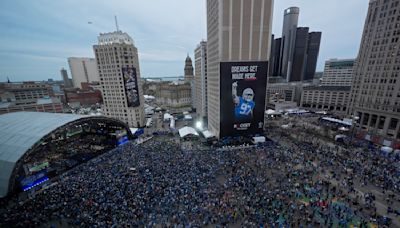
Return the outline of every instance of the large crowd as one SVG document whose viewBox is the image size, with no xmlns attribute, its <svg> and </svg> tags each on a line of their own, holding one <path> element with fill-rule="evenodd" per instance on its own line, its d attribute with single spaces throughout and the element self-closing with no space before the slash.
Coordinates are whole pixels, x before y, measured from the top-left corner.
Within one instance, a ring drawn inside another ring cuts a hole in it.
<svg viewBox="0 0 400 228">
<path fill-rule="evenodd" d="M 281 137 L 282 143 L 267 142 L 253 147 L 236 147 L 220 150 L 208 150 L 182 149 L 177 141 L 170 140 L 169 136 L 159 136 L 139 145 L 128 143 L 83 164 L 62 175 L 58 181 L 28 200 L 11 204 L 0 209 L 0 227 L 23 227 L 64 224 L 79 227 L 150 227 L 154 226 L 177 227 L 224 226 L 243 227 L 278 227 L 352 226 L 365 227 L 372 224 L 399 226 L 400 191 L 399 172 L 396 161 L 390 160 L 374 153 L 365 153 L 360 150 L 346 150 L 321 143 L 313 139 L 307 139 L 294 141 Z M 381 206 L 386 208 L 389 218 L 380 215 Z M 372 190 L 365 193 L 363 189 Z"/>
</svg>

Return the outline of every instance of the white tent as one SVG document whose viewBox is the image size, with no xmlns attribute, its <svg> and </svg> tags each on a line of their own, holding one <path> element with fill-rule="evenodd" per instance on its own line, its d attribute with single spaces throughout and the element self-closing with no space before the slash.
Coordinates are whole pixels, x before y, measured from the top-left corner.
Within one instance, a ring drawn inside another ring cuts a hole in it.
<svg viewBox="0 0 400 228">
<path fill-rule="evenodd" d="M 134 135 L 138 129 L 139 128 L 130 128 L 131 133 Z"/>
<path fill-rule="evenodd" d="M 393 148 L 385 146 L 383 147 L 381 147 L 381 151 L 384 152 L 389 153 L 393 152 Z"/>
<path fill-rule="evenodd" d="M 253 142 L 254 144 L 261 143 L 265 142 L 265 137 L 264 136 L 261 136 L 257 137 L 253 137 Z"/>
<path fill-rule="evenodd" d="M 185 137 L 189 135 L 193 135 L 198 136 L 198 134 L 194 128 L 185 126 L 186 127 L 184 127 L 180 129 L 179 130 L 179 134 L 181 138 Z"/>
<path fill-rule="evenodd" d="M 170 120 L 170 127 L 171 129 L 175 129 L 175 120 L 176 119 L 172 118 Z"/>
<path fill-rule="evenodd" d="M 146 121 L 146 127 L 150 127 L 152 124 L 152 118 L 147 118 Z"/>
<path fill-rule="evenodd" d="M 384 146 L 388 146 L 389 148 L 392 143 L 392 141 L 386 140 L 384 140 L 382 144 Z"/>
<path fill-rule="evenodd" d="M 167 113 L 165 113 L 164 116 L 164 122 L 166 120 L 173 119 L 173 116 L 171 114 Z"/>
<path fill-rule="evenodd" d="M 206 139 L 208 139 L 216 136 L 211 132 L 212 131 L 206 130 L 202 132 L 202 133 Z"/>
<path fill-rule="evenodd" d="M 143 95 L 146 100 L 153 100 L 156 98 L 154 96 L 148 95 Z"/>
<path fill-rule="evenodd" d="M 340 134 L 341 135 L 336 135 L 335 137 L 335 141 L 338 141 L 339 139 L 343 139 L 347 137 L 348 136 L 344 135 Z"/>
<path fill-rule="evenodd" d="M 281 125 L 281 128 L 286 129 L 290 128 L 290 126 L 288 125 Z"/>
<path fill-rule="evenodd" d="M 281 113 L 271 109 L 269 109 L 265 111 L 265 114 L 268 115 L 281 115 Z"/>
</svg>

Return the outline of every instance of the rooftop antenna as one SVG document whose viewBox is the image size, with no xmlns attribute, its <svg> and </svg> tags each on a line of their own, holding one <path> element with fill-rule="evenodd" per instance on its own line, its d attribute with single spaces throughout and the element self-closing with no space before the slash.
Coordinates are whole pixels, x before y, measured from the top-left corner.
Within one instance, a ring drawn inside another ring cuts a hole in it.
<svg viewBox="0 0 400 228">
<path fill-rule="evenodd" d="M 119 32 L 119 28 L 117 18 L 117 16 L 115 16 L 115 21 L 117 32 Z"/>
</svg>

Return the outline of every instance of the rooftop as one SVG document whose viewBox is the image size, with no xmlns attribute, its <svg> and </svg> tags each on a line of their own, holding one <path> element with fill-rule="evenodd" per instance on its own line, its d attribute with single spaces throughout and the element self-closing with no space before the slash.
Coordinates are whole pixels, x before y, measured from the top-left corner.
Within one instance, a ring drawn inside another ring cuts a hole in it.
<svg viewBox="0 0 400 228">
<path fill-rule="evenodd" d="M 311 87 L 305 87 L 304 90 L 316 90 L 333 91 L 349 91 L 351 90 L 351 86 L 315 86 Z"/>
</svg>

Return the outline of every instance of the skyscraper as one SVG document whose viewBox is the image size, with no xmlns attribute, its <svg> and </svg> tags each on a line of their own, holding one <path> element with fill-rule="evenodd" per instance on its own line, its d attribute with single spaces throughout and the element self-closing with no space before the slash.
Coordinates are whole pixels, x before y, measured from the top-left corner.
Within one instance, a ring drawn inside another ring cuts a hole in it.
<svg viewBox="0 0 400 228">
<path fill-rule="evenodd" d="M 60 72 L 61 72 L 62 80 L 63 78 L 64 86 L 65 88 L 69 88 L 72 87 L 70 79 L 68 77 L 67 69 L 66 71 L 63 67 Z"/>
<path fill-rule="evenodd" d="M 193 66 L 192 61 L 189 55 L 187 55 L 187 57 L 185 61 L 184 74 L 184 78 L 186 82 L 190 83 L 191 91 L 191 106 L 194 107 L 195 107 L 195 101 L 196 99 L 195 94 L 194 77 L 194 70 Z"/>
<path fill-rule="evenodd" d="M 290 7 L 284 11 L 284 20 L 282 32 L 282 38 L 273 39 L 271 46 L 271 58 L 270 56 L 271 67 L 269 71 L 269 76 L 281 76 L 288 82 L 311 80 L 313 79 L 315 74 L 322 32 L 309 32 L 309 27 L 297 27 L 299 12 L 299 7 Z"/>
<path fill-rule="evenodd" d="M 82 89 L 82 87 L 81 83 L 89 83 L 98 82 L 100 81 L 96 63 L 96 61 L 94 58 L 78 57 L 69 57 L 68 60 L 72 77 L 73 85 L 75 88 L 79 88 Z"/>
<path fill-rule="evenodd" d="M 208 116 L 208 127 L 218 138 L 229 136 L 256 133 L 262 131 L 263 119 L 265 107 L 265 99 L 266 79 L 269 55 L 270 38 L 271 39 L 273 0 L 253 0 L 249 1 L 219 0 L 207 0 L 207 70 Z M 248 119 L 238 120 L 243 113 L 248 115 Z M 240 104 L 244 110 L 238 110 Z"/>
<path fill-rule="evenodd" d="M 291 60 L 289 60 L 290 64 L 289 63 L 290 67 L 288 76 L 289 82 L 294 81 L 302 81 L 303 77 L 304 77 L 307 63 L 307 49 L 308 51 L 309 28 L 305 27 L 300 27 L 296 29 L 296 33 L 293 51 L 293 55 L 291 56 Z"/>
<path fill-rule="evenodd" d="M 352 83 L 351 96 L 351 108 L 347 114 L 359 117 L 358 130 L 368 133 L 365 137 L 381 144 L 383 139 L 393 140 L 400 139 L 400 51 L 399 47 L 400 43 L 400 4 L 398 0 L 370 0 L 368 12 L 365 22 L 362 38 Z M 382 138 L 372 136 L 378 135 Z"/>
<path fill-rule="evenodd" d="M 313 80 L 316 72 L 317 63 L 319 52 L 321 40 L 322 33 L 320 32 L 310 32 L 308 38 L 307 59 L 306 63 L 306 67 L 304 77 L 303 75 L 302 80 Z"/>
<path fill-rule="evenodd" d="M 138 52 L 133 40 L 128 34 L 120 31 L 101 34 L 98 38 L 98 44 L 93 46 L 95 54 L 100 78 L 100 82 L 102 89 L 104 108 L 104 112 L 106 116 L 118 119 L 126 123 L 131 127 L 141 127 L 145 125 L 144 104 L 143 92 L 140 82 L 140 70 L 139 65 Z"/>
<path fill-rule="evenodd" d="M 293 59 L 295 42 L 296 40 L 296 35 L 298 22 L 299 12 L 300 11 L 298 7 L 290 7 L 284 11 L 284 18 L 282 32 L 282 39 L 281 54 L 282 58 L 281 67 L 281 72 L 280 70 L 281 75 L 285 77 L 289 80 L 291 72 L 291 67 Z"/>
<path fill-rule="evenodd" d="M 207 116 L 207 42 L 202 40 L 196 48 L 194 57 L 195 61 L 195 82 L 196 96 L 195 105 L 197 114 L 199 119 L 204 120 Z"/>
<path fill-rule="evenodd" d="M 281 75 L 280 70 L 280 63 L 282 62 L 281 55 L 281 48 L 282 38 L 274 39 L 274 35 L 272 35 L 271 42 L 271 52 L 269 66 L 269 75 L 272 76 L 276 76 Z"/>
</svg>

